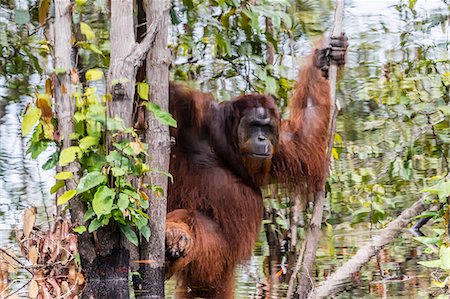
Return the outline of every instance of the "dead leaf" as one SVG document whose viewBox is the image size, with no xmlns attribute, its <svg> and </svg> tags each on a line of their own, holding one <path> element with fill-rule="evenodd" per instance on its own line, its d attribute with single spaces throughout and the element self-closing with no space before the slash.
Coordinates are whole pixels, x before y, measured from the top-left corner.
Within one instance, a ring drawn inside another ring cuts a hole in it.
<svg viewBox="0 0 450 299">
<path fill-rule="evenodd" d="M 0 251 L 0 260 L 5 261 L 7 264 L 9 268 L 8 272 L 16 273 L 18 269 L 19 265 L 18 259 L 16 255 L 11 251 L 6 249 L 3 249 L 1 253 Z"/>
<path fill-rule="evenodd" d="M 69 267 L 69 271 L 68 276 L 69 282 L 72 284 L 76 281 L 77 277 L 77 273 L 76 266 L 74 262 L 72 262 Z"/>
<path fill-rule="evenodd" d="M 29 298 L 37 298 L 39 294 L 39 286 L 36 280 L 33 279 L 30 283 L 29 288 Z"/>
<path fill-rule="evenodd" d="M 74 67 L 71 71 L 71 75 L 73 84 L 77 84 L 79 81 L 79 77 L 76 69 Z"/>
<path fill-rule="evenodd" d="M 67 93 L 67 89 L 64 84 L 61 85 L 62 93 L 65 94 Z"/>
<path fill-rule="evenodd" d="M 80 272 L 79 271 L 77 275 L 78 277 L 78 285 L 83 285 L 85 281 L 84 275 Z"/>
<path fill-rule="evenodd" d="M 39 7 L 38 14 L 39 24 L 41 25 L 45 24 L 50 6 L 50 0 L 41 0 L 40 6 Z"/>
<path fill-rule="evenodd" d="M 149 199 L 148 195 L 143 191 L 141 191 L 139 192 L 141 196 L 144 200 L 148 201 Z"/>
<path fill-rule="evenodd" d="M 141 147 L 139 143 L 135 142 L 130 142 L 129 145 L 130 146 L 134 153 L 134 154 L 139 155 L 137 154 L 141 153 Z"/>
<path fill-rule="evenodd" d="M 70 288 L 67 281 L 64 280 L 61 284 L 61 292 L 63 296 L 65 296 L 70 293 Z"/>
<path fill-rule="evenodd" d="M 28 258 L 30 262 L 32 265 L 36 265 L 39 257 L 39 253 L 36 246 L 31 246 L 29 249 L 28 254 Z"/>
<path fill-rule="evenodd" d="M 24 213 L 23 226 L 23 230 L 24 236 L 25 238 L 29 238 L 30 235 L 32 230 L 35 223 L 36 218 L 36 214 L 37 210 L 36 207 L 29 207 L 31 208 L 27 208 Z"/>
<path fill-rule="evenodd" d="M 68 263 L 70 256 L 67 250 L 62 250 L 61 252 L 60 261 L 62 265 L 66 265 Z"/>
<path fill-rule="evenodd" d="M 46 123 L 50 123 L 53 117 L 53 112 L 51 106 L 50 94 L 48 93 L 41 93 L 43 94 L 38 94 L 36 102 L 36 106 L 41 110 L 41 117 Z"/>
<path fill-rule="evenodd" d="M 45 83 L 45 90 L 47 94 L 52 94 L 52 81 L 51 79 L 47 79 Z"/>
</svg>

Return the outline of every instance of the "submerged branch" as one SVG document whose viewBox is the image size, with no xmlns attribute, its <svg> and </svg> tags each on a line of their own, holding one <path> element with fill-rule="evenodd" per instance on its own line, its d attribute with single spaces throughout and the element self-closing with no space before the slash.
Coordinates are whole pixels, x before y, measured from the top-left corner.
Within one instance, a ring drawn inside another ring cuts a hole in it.
<svg viewBox="0 0 450 299">
<path fill-rule="evenodd" d="M 324 281 L 319 287 L 312 291 L 308 298 L 311 299 L 329 297 L 345 287 L 345 282 L 351 279 L 352 275 L 360 270 L 362 266 L 366 264 L 380 249 L 389 243 L 400 234 L 402 230 L 409 224 L 414 217 L 422 213 L 429 205 L 425 203 L 425 199 L 421 199 L 416 202 L 409 208 L 404 211 L 394 220 L 387 225 L 387 227 L 379 231 L 377 235 L 368 243 L 360 248 L 353 257 L 339 268 Z"/>
</svg>

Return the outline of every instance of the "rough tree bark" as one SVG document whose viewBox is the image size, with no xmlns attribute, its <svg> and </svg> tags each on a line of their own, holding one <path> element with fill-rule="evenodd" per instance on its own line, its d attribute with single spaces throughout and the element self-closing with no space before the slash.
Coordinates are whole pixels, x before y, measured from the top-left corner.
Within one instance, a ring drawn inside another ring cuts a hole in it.
<svg viewBox="0 0 450 299">
<path fill-rule="evenodd" d="M 133 0 L 123 0 L 121 1 L 111 1 L 111 17 L 110 40 L 111 44 L 110 65 L 107 86 L 107 94 L 111 94 L 113 101 L 106 103 L 109 117 L 119 117 L 124 121 L 125 127 L 132 127 L 133 103 L 135 86 L 134 73 L 134 66 L 126 59 L 135 46 L 133 11 Z M 90 296 L 96 298 L 129 298 L 128 276 L 130 261 L 138 259 L 136 246 L 130 243 L 121 233 L 117 225 L 113 223 L 96 231 L 96 244 L 97 257 L 90 262 L 83 258 L 83 267 L 89 280 L 83 295 L 86 299 Z M 134 252 L 133 258 L 130 260 L 130 252 Z"/>
<path fill-rule="evenodd" d="M 54 86 L 55 108 L 56 116 L 58 123 L 58 130 L 61 140 L 60 151 L 71 146 L 71 141 L 69 136 L 73 131 L 73 116 L 75 109 L 75 103 L 72 99 L 72 83 L 70 75 L 72 67 L 71 58 L 71 50 L 72 46 L 71 39 L 71 4 L 70 0 L 59 0 L 55 2 L 54 35 L 54 63 L 55 69 L 60 69 L 65 71 L 53 77 Z M 83 218 L 86 208 L 84 204 L 76 197 L 70 201 L 69 207 L 72 223 L 78 225 L 85 225 Z M 75 161 L 66 166 L 57 168 L 57 171 L 68 171 L 74 174 L 73 178 L 66 180 L 66 190 L 75 190 L 79 179 L 79 163 Z M 79 235 L 78 242 L 78 250 L 86 256 L 94 258 L 96 254 L 92 242 L 87 234 Z"/>
<path fill-rule="evenodd" d="M 326 194 L 324 185 L 322 189 L 314 194 L 314 206 L 312 218 L 296 264 L 289 282 L 287 298 L 292 298 L 294 282 L 298 272 L 301 268 L 301 274 L 295 295 L 296 298 L 306 298 L 309 292 L 314 286 L 314 281 L 312 273 L 313 267 L 316 257 L 317 248 L 320 237 L 320 232 L 323 215 L 323 209 Z M 335 97 L 336 91 L 337 69 L 337 65 L 331 65 L 329 71 L 330 95 L 331 108 L 330 111 L 330 121 L 328 135 L 329 140 L 328 149 L 328 166 L 330 163 L 332 150 L 334 142 L 334 137 L 336 129 L 336 120 L 338 111 Z M 344 9 L 344 0 L 336 0 L 336 8 L 334 26 L 332 36 L 339 36 L 342 32 L 342 25 Z"/>
<path fill-rule="evenodd" d="M 143 292 L 141 296 L 147 298 L 164 298 L 165 227 L 166 207 L 166 200 L 168 177 L 164 174 L 152 172 L 150 179 L 150 184 L 161 186 L 165 193 L 158 196 L 153 192 L 150 197 L 150 206 L 148 210 L 150 221 L 151 236 L 149 242 L 143 244 L 142 252 L 144 259 L 149 263 L 144 263 L 142 267 Z M 170 1 L 166 0 L 149 0 L 146 2 L 147 22 L 154 22 L 158 20 L 157 34 L 152 48 L 149 52 L 147 58 L 147 78 L 149 85 L 149 99 L 163 109 L 168 111 L 169 74 L 168 71 L 170 55 L 167 45 Z M 170 141 L 169 128 L 161 123 L 150 114 L 145 138 L 149 145 L 150 163 L 151 169 L 156 169 L 160 171 L 168 172 L 170 157 Z"/>
</svg>

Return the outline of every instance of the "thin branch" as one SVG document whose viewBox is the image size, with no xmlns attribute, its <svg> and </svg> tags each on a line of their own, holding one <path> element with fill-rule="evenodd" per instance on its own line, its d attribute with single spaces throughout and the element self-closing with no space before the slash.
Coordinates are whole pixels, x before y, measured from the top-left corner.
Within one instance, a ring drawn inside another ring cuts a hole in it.
<svg viewBox="0 0 450 299">
<path fill-rule="evenodd" d="M 288 285 L 287 298 L 292 298 L 294 285 L 298 273 L 303 266 L 303 270 L 296 291 L 300 298 L 305 298 L 309 292 L 314 286 L 314 284 L 310 276 L 316 257 L 316 252 L 320 236 L 320 230 L 323 217 L 323 209 L 325 202 L 325 183 L 321 190 L 314 193 L 314 207 L 311 221 L 305 239 L 303 243 L 301 252 L 298 258 Z M 336 95 L 337 66 L 332 64 L 329 70 L 330 98 L 330 121 L 328 131 L 328 153 L 327 164 L 330 165 L 331 156 L 336 128 L 336 120 L 338 112 L 335 95 Z M 337 0 L 334 24 L 332 35 L 338 37 L 342 33 L 344 9 L 344 0 Z"/>
<path fill-rule="evenodd" d="M 147 32 L 145 37 L 137 46 L 133 48 L 131 52 L 126 59 L 127 62 L 134 66 L 135 70 L 142 64 L 147 54 L 153 45 L 158 32 L 157 28 L 161 28 L 162 24 L 161 23 L 161 17 L 157 16 L 151 23 L 148 27 Z"/>
</svg>

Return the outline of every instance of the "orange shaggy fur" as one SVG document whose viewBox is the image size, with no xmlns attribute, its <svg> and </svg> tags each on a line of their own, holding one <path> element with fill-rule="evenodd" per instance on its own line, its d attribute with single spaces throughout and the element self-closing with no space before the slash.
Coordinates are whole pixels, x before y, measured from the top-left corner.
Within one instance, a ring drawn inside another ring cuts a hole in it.
<svg viewBox="0 0 450 299">
<path fill-rule="evenodd" d="M 290 119 L 281 122 L 276 104 L 271 97 L 262 95 L 245 95 L 228 102 L 216 103 L 210 94 L 190 90 L 173 83 L 170 88 L 170 111 L 178 121 L 178 128 L 171 130 L 171 135 L 176 139 L 171 154 L 170 172 L 174 177 L 174 183 L 169 187 L 166 242 L 168 248 L 182 253 L 182 257 L 167 261 L 167 277 L 175 275 L 177 282 L 177 293 L 179 298 L 233 298 L 234 282 L 234 272 L 237 265 L 250 257 L 260 230 L 263 213 L 263 199 L 260 188 L 272 182 L 285 185 L 293 192 L 313 191 L 321 187 L 327 175 L 326 157 L 327 135 L 330 108 L 328 83 L 311 61 L 301 70 L 300 79 L 290 102 Z M 279 143 L 274 145 L 272 158 L 264 161 L 244 158 L 245 145 L 238 145 L 237 130 L 239 121 L 247 110 L 256 107 L 264 107 L 279 126 Z"/>
</svg>

